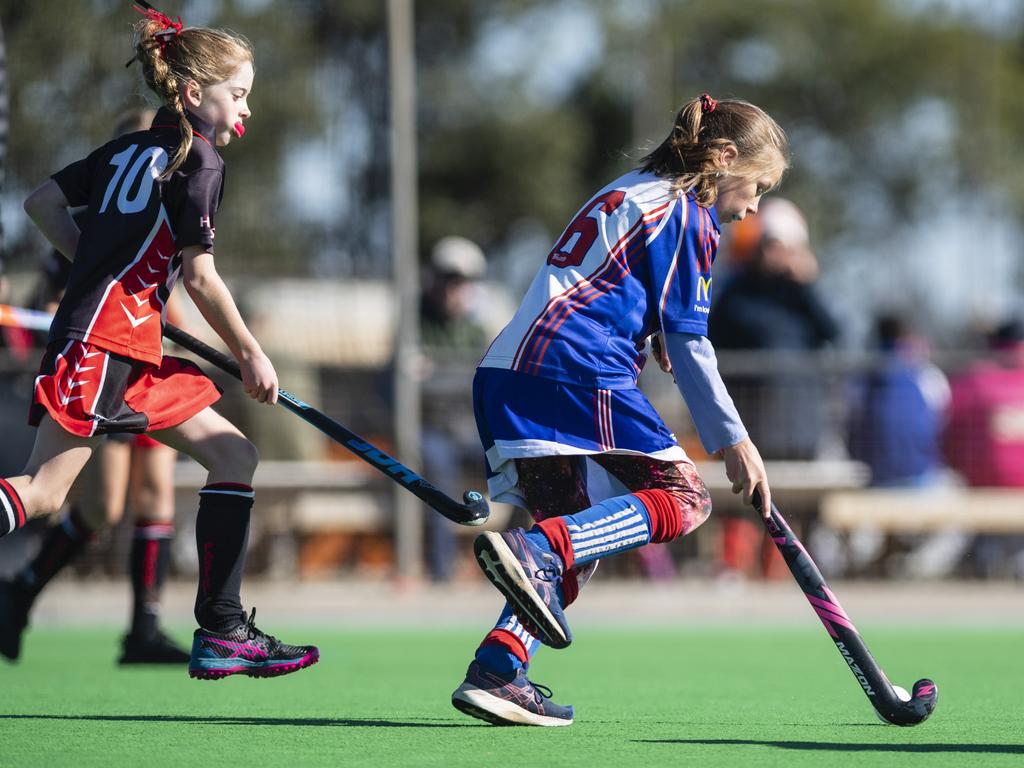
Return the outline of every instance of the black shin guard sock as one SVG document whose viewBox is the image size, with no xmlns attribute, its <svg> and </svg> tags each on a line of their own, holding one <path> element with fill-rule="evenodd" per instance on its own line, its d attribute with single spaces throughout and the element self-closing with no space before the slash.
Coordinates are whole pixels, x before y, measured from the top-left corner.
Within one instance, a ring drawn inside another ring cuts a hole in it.
<svg viewBox="0 0 1024 768">
<path fill-rule="evenodd" d="M 245 560 L 251 510 L 254 497 L 251 487 L 233 483 L 219 483 L 206 486 L 200 490 L 200 502 L 196 525 L 196 532 L 199 562 L 199 583 L 195 607 L 195 616 L 200 626 L 211 631 L 221 633 L 232 630 L 244 621 L 240 597 L 240 588 Z"/>
<path fill-rule="evenodd" d="M 69 563 L 78 556 L 92 538 L 93 531 L 82 519 L 80 511 L 76 508 L 72 508 L 59 524 L 50 528 L 37 555 L 17 576 L 16 583 L 26 594 L 33 601 L 51 579 Z"/>
<path fill-rule="evenodd" d="M 158 623 L 160 595 L 169 570 L 171 543 L 174 529 L 172 523 L 150 522 L 139 522 L 136 526 L 131 548 L 129 564 L 133 595 L 131 634 L 141 638 L 151 637 L 156 633 Z"/>
</svg>

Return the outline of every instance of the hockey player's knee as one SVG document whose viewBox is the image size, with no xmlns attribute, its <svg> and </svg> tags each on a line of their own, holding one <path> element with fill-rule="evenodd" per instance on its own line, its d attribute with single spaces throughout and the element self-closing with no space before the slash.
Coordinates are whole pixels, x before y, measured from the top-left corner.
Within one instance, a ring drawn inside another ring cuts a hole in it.
<svg viewBox="0 0 1024 768">
<path fill-rule="evenodd" d="M 682 504 L 683 528 L 681 535 L 686 535 L 698 527 L 707 520 L 710 515 L 712 507 L 712 502 L 710 493 L 702 481 L 698 481 L 699 487 L 692 489 L 692 493 L 688 495 L 687 503 Z"/>
<path fill-rule="evenodd" d="M 211 476 L 230 478 L 235 482 L 250 483 L 259 462 L 259 454 L 254 444 L 245 437 L 239 435 L 233 437 L 230 442 L 224 445 L 224 449 L 217 458 L 217 468 L 211 468 Z"/>
<path fill-rule="evenodd" d="M 678 502 L 682 521 L 682 527 L 679 535 L 687 535 L 706 521 L 710 515 L 712 507 L 711 495 L 696 469 L 694 465 L 687 463 L 678 463 L 677 467 L 679 471 L 679 476 L 669 489 Z"/>
<path fill-rule="evenodd" d="M 650 519 L 651 543 L 662 543 L 671 541 L 694 530 L 709 517 L 711 509 L 711 497 L 703 483 L 698 479 L 684 487 L 649 489 L 636 492 L 635 496 L 644 504 Z"/>
</svg>

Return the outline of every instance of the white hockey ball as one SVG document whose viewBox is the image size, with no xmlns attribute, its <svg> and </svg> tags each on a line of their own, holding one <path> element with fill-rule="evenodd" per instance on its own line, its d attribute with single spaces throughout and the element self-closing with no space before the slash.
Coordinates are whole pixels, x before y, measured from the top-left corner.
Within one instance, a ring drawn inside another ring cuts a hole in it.
<svg viewBox="0 0 1024 768">
<path fill-rule="evenodd" d="M 897 696 L 901 701 L 908 702 L 912 699 L 911 694 L 905 689 L 897 685 L 893 685 L 892 687 Z M 878 719 L 884 724 L 891 724 L 886 720 L 876 711 L 875 713 Z"/>
</svg>

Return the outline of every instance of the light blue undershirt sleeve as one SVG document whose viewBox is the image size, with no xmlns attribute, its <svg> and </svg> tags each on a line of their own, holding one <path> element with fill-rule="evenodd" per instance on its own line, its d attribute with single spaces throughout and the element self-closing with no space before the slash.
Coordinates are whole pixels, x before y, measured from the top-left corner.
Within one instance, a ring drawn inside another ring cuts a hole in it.
<svg viewBox="0 0 1024 768">
<path fill-rule="evenodd" d="M 709 340 L 704 336 L 686 333 L 664 333 L 665 345 L 679 389 L 690 412 L 705 450 L 710 454 L 740 442 L 747 437 L 747 432 L 719 373 L 715 352 Z"/>
</svg>

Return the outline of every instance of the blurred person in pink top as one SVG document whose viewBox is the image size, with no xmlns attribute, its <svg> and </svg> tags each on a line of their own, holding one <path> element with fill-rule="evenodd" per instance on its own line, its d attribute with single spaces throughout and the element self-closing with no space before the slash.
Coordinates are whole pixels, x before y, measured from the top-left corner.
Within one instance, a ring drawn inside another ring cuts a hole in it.
<svg viewBox="0 0 1024 768">
<path fill-rule="evenodd" d="M 1003 323 L 990 336 L 989 341 L 994 357 L 975 364 L 951 380 L 952 391 L 951 414 L 945 434 L 945 451 L 950 465 L 960 472 L 970 486 L 1024 487 L 1024 321 L 1017 319 Z"/>
<path fill-rule="evenodd" d="M 950 465 L 961 473 L 970 486 L 1024 488 L 1024 321 L 1017 319 L 1003 323 L 988 337 L 993 356 L 972 366 L 951 380 L 952 392 L 951 414 L 945 434 L 945 452 Z M 1024 579 L 1024 535 L 978 535 L 973 544 L 971 562 L 975 575 L 985 578 L 995 577 Z"/>
</svg>

